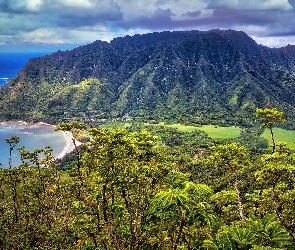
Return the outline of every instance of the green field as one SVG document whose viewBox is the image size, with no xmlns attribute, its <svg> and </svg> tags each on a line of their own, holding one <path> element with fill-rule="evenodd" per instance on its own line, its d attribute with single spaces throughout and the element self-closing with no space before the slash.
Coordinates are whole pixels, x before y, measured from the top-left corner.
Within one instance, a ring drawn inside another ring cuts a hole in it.
<svg viewBox="0 0 295 250">
<path fill-rule="evenodd" d="M 295 150 L 295 135 L 294 130 L 289 130 L 278 128 L 274 128 L 273 130 L 275 138 L 276 143 L 281 142 L 285 142 L 287 143 L 287 147 L 293 150 Z M 270 130 L 269 129 L 265 129 L 265 130 L 261 136 L 267 140 L 270 146 L 272 143 Z"/>
<path fill-rule="evenodd" d="M 179 131 L 184 132 L 192 132 L 196 130 L 197 128 L 198 130 L 198 127 L 185 125 L 177 123 L 176 124 L 172 124 L 166 125 L 165 126 L 178 129 Z"/>
<path fill-rule="evenodd" d="M 208 134 L 208 136 L 214 139 L 223 139 L 236 138 L 240 136 L 240 128 L 236 126 L 224 127 L 217 126 L 211 125 L 201 125 L 203 126 L 196 128 L 203 131 Z"/>
<path fill-rule="evenodd" d="M 223 139 L 236 138 L 240 136 L 240 128 L 235 126 L 225 127 L 213 125 L 205 125 L 199 126 L 185 125 L 178 123 L 171 124 L 167 124 L 164 122 L 160 122 L 156 124 L 146 123 L 143 124 L 152 126 L 159 125 L 177 129 L 178 130 L 182 132 L 192 132 L 196 130 L 199 130 L 204 132 L 210 137 L 214 139 Z M 126 122 L 112 122 L 114 123 L 104 125 L 105 128 L 113 128 L 111 129 L 120 128 L 126 128 L 131 125 L 130 123 Z"/>
<path fill-rule="evenodd" d="M 197 126 L 189 126 L 177 123 L 176 124 L 166 125 L 163 123 L 160 123 L 160 125 L 165 125 L 165 126 L 175 128 L 182 132 L 191 132 L 196 130 L 200 130 L 206 133 L 210 137 L 214 139 L 223 139 L 236 138 L 240 136 L 240 128 L 235 126 L 225 127 L 218 126 L 212 125 L 204 125 L 196 127 Z"/>
</svg>

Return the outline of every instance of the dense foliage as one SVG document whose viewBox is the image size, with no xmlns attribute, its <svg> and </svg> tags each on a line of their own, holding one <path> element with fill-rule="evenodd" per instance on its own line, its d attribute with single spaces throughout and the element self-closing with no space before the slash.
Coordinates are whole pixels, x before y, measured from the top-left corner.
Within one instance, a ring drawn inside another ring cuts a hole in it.
<svg viewBox="0 0 295 250">
<path fill-rule="evenodd" d="M 17 76 L 0 90 L 0 119 L 18 119 L 36 121 L 58 122 L 73 118 L 88 120 L 97 120 L 123 117 L 127 114 L 131 117 L 137 117 L 203 124 L 229 124 L 250 125 L 251 121 L 250 117 L 256 107 L 276 107 L 285 112 L 288 117 L 294 117 L 295 97 L 294 73 L 295 59 L 295 50 L 293 45 L 278 49 L 268 48 L 258 44 L 243 32 L 228 30 L 213 30 L 207 31 L 165 32 L 123 37 L 114 39 L 110 43 L 99 41 L 67 51 L 58 51 L 50 55 L 30 60 Z"/>
<path fill-rule="evenodd" d="M 19 138 L 13 137 L 6 140 L 11 150 L 19 150 L 21 156 L 22 164 L 17 168 L 0 169 L 0 249 L 170 249 L 295 249 L 294 208 L 295 193 L 294 189 L 295 155 L 282 144 L 277 143 L 273 152 L 266 151 L 262 154 L 235 142 L 225 142 L 203 148 L 204 143 L 185 141 L 185 137 L 181 138 L 181 134 L 165 132 L 156 127 L 162 133 L 165 143 L 158 137 L 144 130 L 129 133 L 124 129 L 87 128 L 82 122 L 61 123 L 57 128 L 77 134 L 77 130 L 83 130 L 89 137 L 83 148 L 75 148 L 74 160 L 70 161 L 67 171 L 60 171 L 58 162 L 52 157 L 50 148 L 40 149 L 30 153 L 24 148 L 16 149 Z M 197 138 L 209 139 L 200 133 L 193 135 Z M 276 110 L 271 109 L 274 118 Z M 257 109 L 257 115 L 261 115 L 261 111 Z"/>
</svg>

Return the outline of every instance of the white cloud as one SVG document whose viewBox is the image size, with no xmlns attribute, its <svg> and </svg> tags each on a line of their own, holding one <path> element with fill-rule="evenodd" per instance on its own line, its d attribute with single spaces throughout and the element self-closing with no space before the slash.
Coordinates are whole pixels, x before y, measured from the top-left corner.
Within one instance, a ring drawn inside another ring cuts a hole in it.
<svg viewBox="0 0 295 250">
<path fill-rule="evenodd" d="M 23 37 L 24 41 L 24 42 L 33 43 L 56 44 L 63 44 L 64 42 L 60 37 L 59 39 L 58 32 L 55 31 L 57 30 L 51 30 L 43 28 L 40 28 L 40 29 L 33 30 L 35 31 L 25 33 Z"/>
<path fill-rule="evenodd" d="M 61 3 L 66 7 L 74 7 L 85 8 L 89 8 L 94 7 L 92 3 L 87 0 L 62 0 Z"/>
<path fill-rule="evenodd" d="M 263 34 L 265 35 L 269 33 L 269 31 L 267 27 L 255 25 L 233 25 L 231 28 L 231 29 L 236 30 L 244 31 L 245 33 L 255 35 Z"/>
<path fill-rule="evenodd" d="M 116 2 L 120 7 L 123 13 L 125 18 L 132 18 L 140 16 L 146 16 L 153 12 L 157 8 L 155 4 L 156 2 L 156 0 L 145 0 L 141 1 L 127 0 L 116 0 Z"/>
<path fill-rule="evenodd" d="M 31 11 L 39 11 L 41 6 L 43 5 L 43 0 L 26 0 L 26 8 Z"/>
<path fill-rule="evenodd" d="M 202 9 L 206 9 L 207 4 L 202 0 L 136 0 L 115 0 L 118 4 L 124 13 L 125 18 L 134 18 L 144 16 L 148 16 L 152 14 L 155 10 L 159 9 L 170 9 L 172 13 L 176 15 L 180 15 L 188 12 L 189 11 L 197 11 Z"/>
<path fill-rule="evenodd" d="M 287 1 L 289 0 L 212 0 L 210 4 L 209 2 L 209 7 L 212 8 L 220 8 L 237 9 L 258 10 L 266 10 L 277 9 L 287 11 L 293 9 L 292 5 Z"/>
<path fill-rule="evenodd" d="M 205 9 L 207 5 L 204 1 L 198 0 L 169 0 L 165 1 L 158 1 L 157 7 L 164 9 L 170 9 L 173 14 L 179 15 L 183 14 L 189 11 L 196 11 Z"/>
<path fill-rule="evenodd" d="M 295 36 L 281 37 L 266 37 L 256 36 L 252 36 L 252 37 L 258 44 L 262 44 L 262 45 L 270 47 L 274 47 L 278 48 L 283 47 L 289 44 L 294 45 L 295 37 Z"/>
<path fill-rule="evenodd" d="M 294 44 L 292 35 L 295 28 L 295 0 L 165 0 L 0 0 L 0 43 L 20 43 L 24 42 L 49 43 L 90 43 L 97 39 L 109 41 L 115 37 L 167 30 L 189 30 L 193 29 L 204 30 L 215 28 L 241 30 L 258 39 L 262 43 L 269 46 L 287 43 Z M 280 33 L 284 36 L 279 39 Z M 261 37 L 274 36 L 270 38 Z"/>
</svg>

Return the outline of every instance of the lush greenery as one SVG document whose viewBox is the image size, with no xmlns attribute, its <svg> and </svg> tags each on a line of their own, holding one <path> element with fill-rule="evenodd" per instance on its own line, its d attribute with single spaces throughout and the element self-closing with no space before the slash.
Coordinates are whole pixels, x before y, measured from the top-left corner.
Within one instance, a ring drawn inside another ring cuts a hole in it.
<svg viewBox="0 0 295 250">
<path fill-rule="evenodd" d="M 258 45 L 243 32 L 213 30 L 208 32 L 166 32 L 114 39 L 109 43 L 99 41 L 68 51 L 59 51 L 51 55 L 31 60 L 20 73 L 0 90 L 0 118 L 9 120 L 46 121 L 50 123 L 60 123 L 58 129 L 70 132 L 85 143 L 61 161 L 53 158 L 50 146 L 30 153 L 24 147 L 18 148 L 19 138 L 15 136 L 5 139 L 10 154 L 7 168 L 0 169 L 0 250 L 41 249 L 188 249 L 257 249 L 295 249 L 295 174 L 295 157 L 291 131 L 286 139 L 287 145 L 281 142 L 278 124 L 284 124 L 284 128 L 294 128 L 294 124 L 286 122 L 283 114 L 292 119 L 295 113 L 295 91 L 294 79 L 295 51 L 292 46 L 279 49 L 271 49 Z M 22 164 L 17 168 L 12 168 L 12 152 L 19 150 Z M 116 121 L 116 128 L 112 124 L 105 126 L 110 121 Z M 269 107 L 262 110 L 256 107 Z"/>
<path fill-rule="evenodd" d="M 71 119 L 90 121 L 99 121 L 103 119 L 123 118 L 128 115 L 133 119 L 142 119 L 166 121 L 177 123 L 205 125 L 209 124 L 231 126 L 235 125 L 250 126 L 253 121 L 250 117 L 257 107 L 277 107 L 292 120 L 295 112 L 295 76 L 294 72 L 295 60 L 295 49 L 291 46 L 279 49 L 269 48 L 259 45 L 243 32 L 230 30 L 226 31 L 213 30 L 207 31 L 165 32 L 113 39 L 110 43 L 99 41 L 67 51 L 59 51 L 50 55 L 31 60 L 14 79 L 0 89 L 0 118 L 9 120 L 18 119 L 30 121 L 46 121 L 50 123 L 57 123 Z"/>
<path fill-rule="evenodd" d="M 294 130 L 288 130 L 281 128 L 274 128 L 274 132 L 276 136 L 278 142 L 283 142 L 287 143 L 289 149 L 295 150 L 295 135 Z M 261 136 L 266 139 L 268 140 L 269 145 L 271 145 L 272 144 L 271 135 L 270 131 L 266 130 L 265 129 L 263 133 Z"/>
<path fill-rule="evenodd" d="M 161 126 L 149 126 L 161 133 L 163 138 L 153 135 L 145 130 L 129 132 L 124 129 L 89 128 L 83 123 L 76 122 L 59 124 L 58 129 L 73 132 L 74 136 L 83 134 L 89 137 L 83 148 L 75 148 L 73 161 L 69 161 L 69 170 L 61 172 L 59 163 L 53 158 L 49 147 L 30 152 L 23 148 L 16 149 L 20 138 L 13 137 L 6 140 L 11 153 L 15 150 L 19 150 L 22 162 L 18 168 L 11 168 L 11 161 L 7 169 L 0 169 L 0 249 L 240 249 L 295 249 L 294 209 L 295 191 L 295 155 L 281 143 L 276 143 L 275 131 L 273 127 L 277 124 L 276 109 L 261 110 L 257 109 L 256 113 L 263 126 L 272 130 L 275 147 L 273 153 L 250 150 L 239 143 L 221 141 L 218 145 L 202 132 L 182 133 L 173 128 L 167 128 L 163 130 Z M 269 122 L 271 117 L 275 118 L 270 126 L 265 126 L 265 118 Z M 185 139 L 187 135 L 192 135 L 191 141 Z"/>
<path fill-rule="evenodd" d="M 238 127 L 234 126 L 227 127 L 208 125 L 204 125 L 199 128 L 199 129 L 207 133 L 211 138 L 218 139 L 222 139 L 235 138 L 240 136 L 240 130 Z"/>
<path fill-rule="evenodd" d="M 238 127 L 234 126 L 225 127 L 221 126 L 213 125 L 206 125 L 198 126 L 186 125 L 178 123 L 170 124 L 165 124 L 164 122 L 160 122 L 160 123 L 155 125 L 160 125 L 169 127 L 174 128 L 182 132 L 192 132 L 196 130 L 200 130 L 205 132 L 210 137 L 214 139 L 224 139 L 235 138 L 240 136 L 240 130 Z"/>
</svg>

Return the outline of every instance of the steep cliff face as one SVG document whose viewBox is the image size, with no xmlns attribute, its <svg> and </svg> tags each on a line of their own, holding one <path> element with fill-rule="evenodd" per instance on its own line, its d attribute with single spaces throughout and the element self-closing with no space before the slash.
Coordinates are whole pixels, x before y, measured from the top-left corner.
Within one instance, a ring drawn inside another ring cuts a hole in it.
<svg viewBox="0 0 295 250">
<path fill-rule="evenodd" d="M 47 117 L 64 118 L 86 114 L 94 114 L 98 117 L 121 116 L 128 113 L 134 116 L 140 116 L 176 118 L 180 116 L 185 116 L 196 120 L 209 119 L 234 121 L 244 117 L 257 106 L 262 107 L 266 105 L 276 106 L 292 116 L 294 112 L 295 102 L 295 83 L 294 79 L 295 53 L 295 46 L 289 46 L 278 49 L 272 49 L 259 45 L 243 32 L 229 30 L 225 31 L 217 30 L 212 30 L 205 32 L 198 31 L 182 32 L 167 32 L 130 36 L 115 39 L 109 43 L 98 41 L 88 45 L 82 46 L 70 51 L 59 51 L 51 55 L 33 59 L 23 68 L 19 74 L 0 90 L 1 97 L 0 104 L 2 117 L 10 119 L 15 118 L 30 118 L 43 119 Z"/>
</svg>

